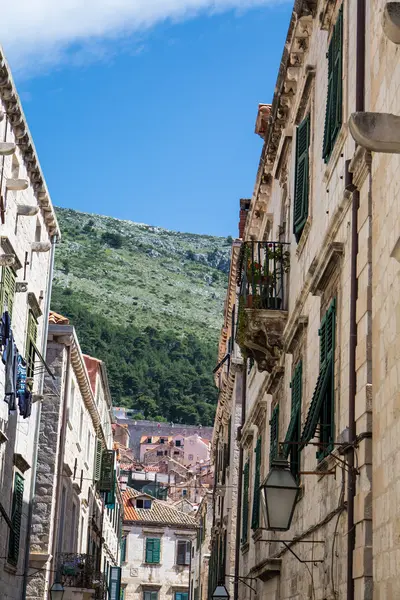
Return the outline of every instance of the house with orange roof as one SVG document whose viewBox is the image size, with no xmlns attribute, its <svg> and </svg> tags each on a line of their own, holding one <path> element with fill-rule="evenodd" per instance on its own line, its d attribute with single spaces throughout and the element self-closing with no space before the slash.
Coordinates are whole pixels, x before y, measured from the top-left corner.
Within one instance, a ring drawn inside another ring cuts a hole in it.
<svg viewBox="0 0 400 600">
<path fill-rule="evenodd" d="M 150 495 L 139 492 L 130 487 L 123 494 L 124 517 L 123 524 L 123 537 L 121 547 L 122 575 L 122 592 L 124 600 L 189 600 L 190 580 L 190 570 L 192 547 L 196 534 L 196 521 L 193 515 L 188 514 L 167 503 L 156 499 Z"/>
</svg>

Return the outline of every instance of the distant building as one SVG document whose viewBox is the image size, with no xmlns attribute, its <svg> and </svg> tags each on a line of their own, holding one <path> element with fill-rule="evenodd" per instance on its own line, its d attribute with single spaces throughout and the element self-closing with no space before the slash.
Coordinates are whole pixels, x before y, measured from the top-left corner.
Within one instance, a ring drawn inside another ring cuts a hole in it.
<svg viewBox="0 0 400 600">
<path fill-rule="evenodd" d="M 171 458 L 185 466 L 191 466 L 197 463 L 208 461 L 210 458 L 210 442 L 197 433 L 186 437 L 181 434 L 171 436 L 157 435 L 159 436 L 143 435 L 140 440 L 140 461 L 146 464 L 154 464 L 167 457 Z"/>
<path fill-rule="evenodd" d="M 191 579 L 193 592 L 190 600 L 209 600 L 209 568 L 211 540 L 211 532 L 213 521 L 213 495 L 212 491 L 208 491 L 201 501 L 196 514 L 197 533 L 196 540 L 194 544 L 191 567 Z"/>
<path fill-rule="evenodd" d="M 189 600 L 190 570 L 192 544 L 196 534 L 196 522 L 194 517 L 180 511 L 164 502 L 156 500 L 149 495 L 139 493 L 129 487 L 123 495 L 124 505 L 123 540 L 122 545 L 122 591 L 124 600 Z"/>
<path fill-rule="evenodd" d="M 56 379 L 46 375 L 40 429 L 34 511 L 31 538 L 29 581 L 25 598 L 33 600 L 49 600 L 49 591 L 57 574 L 63 582 L 65 589 L 64 600 L 88 600 L 96 592 L 101 599 L 107 590 L 111 567 L 119 567 L 119 547 L 122 518 L 122 496 L 118 486 L 117 457 L 113 444 L 111 400 L 104 363 L 96 359 L 82 354 L 75 331 L 65 318 L 52 313 L 48 336 L 47 361 Z"/>
</svg>

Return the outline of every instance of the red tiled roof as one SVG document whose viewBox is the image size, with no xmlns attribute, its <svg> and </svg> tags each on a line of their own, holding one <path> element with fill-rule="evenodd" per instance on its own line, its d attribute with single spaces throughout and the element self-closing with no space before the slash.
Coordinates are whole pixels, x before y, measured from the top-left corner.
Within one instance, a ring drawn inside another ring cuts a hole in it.
<svg viewBox="0 0 400 600">
<path fill-rule="evenodd" d="M 129 487 L 123 492 L 124 514 L 124 522 L 134 522 L 136 521 L 148 523 L 154 523 L 166 525 L 176 525 L 186 526 L 193 529 L 196 525 L 195 519 L 187 514 L 169 505 L 164 502 L 153 499 L 152 505 L 151 509 L 141 509 L 135 508 L 132 504 L 132 498 L 136 498 L 144 495 Z"/>
<path fill-rule="evenodd" d="M 147 465 L 149 466 L 145 466 L 144 469 L 145 472 L 158 472 L 160 471 L 160 467 L 157 465 Z"/>
<path fill-rule="evenodd" d="M 65 317 L 53 311 L 50 311 L 49 318 L 49 323 L 54 324 L 67 325 L 70 323 L 68 318 Z"/>
</svg>

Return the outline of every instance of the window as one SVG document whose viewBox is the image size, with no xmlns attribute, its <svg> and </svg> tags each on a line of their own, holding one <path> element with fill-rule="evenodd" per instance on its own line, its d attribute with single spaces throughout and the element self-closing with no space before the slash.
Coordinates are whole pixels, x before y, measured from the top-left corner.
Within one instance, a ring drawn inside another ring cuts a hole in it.
<svg viewBox="0 0 400 600">
<path fill-rule="evenodd" d="M 74 409 L 75 391 L 75 384 L 73 379 L 71 379 L 70 391 L 69 406 L 69 420 L 72 425 L 73 422 Z"/>
<path fill-rule="evenodd" d="M 75 544 L 76 524 L 76 505 L 74 502 L 72 505 L 71 525 L 70 546 L 70 552 L 74 552 L 75 548 Z"/>
<path fill-rule="evenodd" d="M 36 353 L 35 348 L 37 337 L 37 331 L 38 327 L 37 322 L 31 310 L 29 310 L 28 319 L 26 349 L 27 373 L 27 378 L 31 378 L 34 376 L 35 354 Z"/>
<path fill-rule="evenodd" d="M 188 592 L 175 592 L 174 600 L 188 600 Z"/>
<path fill-rule="evenodd" d="M 84 413 L 82 408 L 81 407 L 80 413 L 80 417 L 79 434 L 79 440 L 81 441 L 82 439 L 83 431 Z"/>
<path fill-rule="evenodd" d="M 162 451 L 157 451 L 157 456 L 163 456 L 164 454 L 165 453 L 161 450 Z"/>
<path fill-rule="evenodd" d="M 164 438 L 160 438 L 160 444 L 164 444 L 165 442 Z"/>
<path fill-rule="evenodd" d="M 191 546 L 190 541 L 184 540 L 179 540 L 177 543 L 177 565 L 183 565 L 187 566 L 190 565 L 190 554 Z"/>
<path fill-rule="evenodd" d="M 92 432 L 88 431 L 87 439 L 86 456 L 86 462 L 88 463 L 90 455 L 91 445 L 91 433 Z"/>
<path fill-rule="evenodd" d="M 62 490 L 60 510 L 60 517 L 58 525 L 58 530 L 57 551 L 59 554 L 63 551 L 63 543 L 64 525 L 65 521 L 66 503 L 66 488 L 67 487 L 63 486 Z"/>
<path fill-rule="evenodd" d="M 299 478 L 300 460 L 301 415 L 302 387 L 302 361 L 300 361 L 296 366 L 291 383 L 291 417 L 284 443 L 284 452 L 287 459 L 290 455 L 290 469 L 297 482 Z"/>
<path fill-rule="evenodd" d="M 343 14 L 342 9 L 340 9 L 337 21 L 334 27 L 328 53 L 328 87 L 326 109 L 323 149 L 323 158 L 326 164 L 329 161 L 334 145 L 342 124 L 342 59 L 343 37 Z"/>
<path fill-rule="evenodd" d="M 278 451 L 278 446 L 279 424 L 279 405 L 276 405 L 273 410 L 271 419 L 270 424 L 270 453 L 269 457 L 270 465 L 271 467 L 271 462 L 277 457 Z"/>
<path fill-rule="evenodd" d="M 81 553 L 83 553 L 84 547 L 84 517 L 81 517 L 81 529 L 80 536 L 81 540 L 80 545 Z"/>
<path fill-rule="evenodd" d="M 12 503 L 12 508 L 11 519 L 13 528 L 10 532 L 8 550 L 8 562 L 16 567 L 18 563 L 20 540 L 23 501 L 24 487 L 24 478 L 17 472 L 14 479 L 14 487 Z"/>
<path fill-rule="evenodd" d="M 194 457 L 193 454 L 189 454 L 188 456 L 188 460 L 193 461 Z"/>
<path fill-rule="evenodd" d="M 174 454 L 175 456 L 180 454 L 180 452 L 178 451 L 174 451 Z"/>
<path fill-rule="evenodd" d="M 334 299 L 321 322 L 319 333 L 320 339 L 320 370 L 319 374 L 302 434 L 300 447 L 302 448 L 315 437 L 318 424 L 319 424 L 319 433 L 320 447 L 317 457 L 320 460 L 329 454 L 333 450 L 334 432 L 334 361 L 335 339 L 335 319 L 336 303 Z"/>
<path fill-rule="evenodd" d="M 306 222 L 308 217 L 309 180 L 309 154 L 310 132 L 310 116 L 309 115 L 301 122 L 297 128 L 296 139 L 296 153 L 295 176 L 294 206 L 293 229 L 297 242 L 299 241 Z"/>
<path fill-rule="evenodd" d="M 255 452 L 255 463 L 254 486 L 253 500 L 252 521 L 251 526 L 253 530 L 258 529 L 260 524 L 259 525 L 260 513 L 260 486 L 261 480 L 261 458 L 262 440 L 260 436 L 257 441 Z"/>
<path fill-rule="evenodd" d="M 137 499 L 136 502 L 136 507 L 138 508 L 147 509 L 151 509 L 152 503 L 153 502 L 149 499 Z"/>
<path fill-rule="evenodd" d="M 160 564 L 160 538 L 146 538 L 145 562 L 149 564 Z"/>
<path fill-rule="evenodd" d="M 120 547 L 121 561 L 122 563 L 126 562 L 127 541 L 127 537 L 125 534 L 121 539 L 121 549 Z"/>
<path fill-rule="evenodd" d="M 244 467 L 243 474 L 243 491 L 242 514 L 242 544 L 246 543 L 248 538 L 248 525 L 249 503 L 249 472 L 250 468 L 249 461 L 247 461 Z"/>
<path fill-rule="evenodd" d="M 95 456 L 94 477 L 94 481 L 97 482 L 100 480 L 101 476 L 101 472 L 102 452 L 102 443 L 100 439 L 96 438 L 96 451 Z"/>
<path fill-rule="evenodd" d="M 0 300 L 1 314 L 6 308 L 11 318 L 15 295 L 16 281 L 16 277 L 14 271 L 9 267 L 1 267 Z"/>
<path fill-rule="evenodd" d="M 183 489 L 182 492 L 182 496 L 185 497 L 187 496 L 187 489 Z"/>
<path fill-rule="evenodd" d="M 148 438 L 147 439 L 147 443 L 150 444 L 152 443 L 152 438 L 150 437 Z"/>
<path fill-rule="evenodd" d="M 143 596 L 143 600 L 158 600 L 159 596 L 158 595 L 158 591 L 145 591 Z"/>
<path fill-rule="evenodd" d="M 181 447 L 181 440 L 176 440 L 175 442 L 175 446 L 177 447 Z"/>
<path fill-rule="evenodd" d="M 40 242 L 41 240 L 41 226 L 39 220 L 37 220 L 35 232 L 35 242 Z"/>
</svg>

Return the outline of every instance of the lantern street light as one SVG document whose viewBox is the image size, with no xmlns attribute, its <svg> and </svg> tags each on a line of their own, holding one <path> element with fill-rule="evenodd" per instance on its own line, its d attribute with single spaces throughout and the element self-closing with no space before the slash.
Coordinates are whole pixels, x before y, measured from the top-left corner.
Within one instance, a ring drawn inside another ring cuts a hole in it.
<svg viewBox="0 0 400 600">
<path fill-rule="evenodd" d="M 286 531 L 290 529 L 292 519 L 300 488 L 297 483 L 290 470 L 288 461 L 281 455 L 272 461 L 270 471 L 265 480 L 260 487 L 264 495 L 267 518 L 267 529 L 274 531 Z"/>
<path fill-rule="evenodd" d="M 212 600 L 229 600 L 230 596 L 225 586 L 226 585 L 218 584 L 212 595 Z"/>
<path fill-rule="evenodd" d="M 50 596 L 51 600 L 62 600 L 64 595 L 65 590 L 61 582 L 55 581 L 57 582 L 54 582 L 50 590 Z"/>
</svg>

